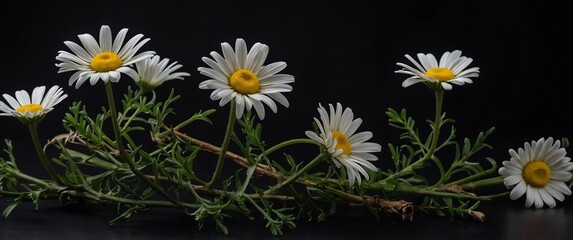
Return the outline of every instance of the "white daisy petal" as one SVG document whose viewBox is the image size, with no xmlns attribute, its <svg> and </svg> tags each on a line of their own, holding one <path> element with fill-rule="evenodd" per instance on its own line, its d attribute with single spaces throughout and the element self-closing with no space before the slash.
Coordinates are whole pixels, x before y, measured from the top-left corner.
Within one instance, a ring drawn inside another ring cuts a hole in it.
<svg viewBox="0 0 573 240">
<path fill-rule="evenodd" d="M 31 102 L 34 103 L 41 103 L 44 96 L 45 90 L 45 86 L 41 86 L 36 88 L 35 88 L 32 93 Z"/>
<path fill-rule="evenodd" d="M 563 182 L 553 181 L 551 181 L 547 184 L 550 185 L 555 189 L 566 195 L 571 195 L 572 193 L 571 189 Z"/>
<path fill-rule="evenodd" d="M 429 54 L 417 53 L 418 61 L 407 54 L 404 56 L 415 66 L 413 67 L 409 66 L 406 64 L 398 62 L 397 65 L 403 68 L 394 72 L 408 75 L 409 77 L 401 83 L 404 88 L 420 82 L 428 82 L 433 84 L 438 83 L 445 90 L 450 90 L 453 88 L 451 84 L 462 85 L 474 83 L 471 77 L 479 77 L 479 67 L 466 68 L 474 61 L 470 58 L 462 57 L 460 50 L 453 50 L 455 51 L 443 53 L 438 62 L 433 54 Z"/>
<path fill-rule="evenodd" d="M 533 198 L 533 203 L 536 208 L 542 208 L 544 204 L 543 200 L 540 195 L 539 190 L 538 188 L 532 188 L 531 186 L 531 191 L 528 186 L 528 192 L 527 194 L 531 193 L 531 194 Z"/>
<path fill-rule="evenodd" d="M 519 175 L 523 172 L 521 170 L 513 168 L 509 168 L 503 167 L 499 169 L 499 174 L 503 176 Z"/>
<path fill-rule="evenodd" d="M 310 138 L 310 139 L 315 141 L 318 142 L 322 143 L 323 141 L 323 139 L 318 136 L 319 135 L 312 131 L 305 131 L 305 135 Z"/>
<path fill-rule="evenodd" d="M 44 95 L 46 87 L 42 86 L 35 87 L 32 91 L 32 98 L 26 90 L 20 90 L 15 92 L 15 98 L 7 94 L 3 94 L 4 99 L 9 103 L 7 104 L 1 101 L 0 102 L 0 111 L 4 112 L 0 116 L 13 116 L 27 123 L 35 122 L 41 119 L 42 116 L 53 110 L 53 107 L 67 97 L 67 94 L 63 94 L 63 90 L 57 85 L 50 88 L 46 94 Z"/>
<path fill-rule="evenodd" d="M 268 96 L 279 103 L 285 107 L 289 108 L 289 103 L 287 98 L 281 93 L 270 93 L 272 94 L 267 94 Z"/>
<path fill-rule="evenodd" d="M 554 186 L 550 181 L 545 188 L 545 189 L 548 193 L 556 199 L 560 201 L 564 201 L 565 199 L 565 195 L 560 191 L 559 191 L 558 187 Z"/>
<path fill-rule="evenodd" d="M 362 167 L 368 169 L 373 170 L 371 171 L 376 171 L 377 169 L 378 168 L 369 161 L 365 159 L 360 158 L 356 155 L 352 155 L 351 158 L 354 159 L 355 163 L 356 163 Z M 366 173 L 365 177 L 368 179 L 369 176 Z"/>
<path fill-rule="evenodd" d="M 523 169 L 523 165 L 520 165 L 518 162 L 514 161 L 503 161 L 502 164 L 504 167 L 514 169 L 521 170 Z"/>
<path fill-rule="evenodd" d="M 250 96 L 264 103 L 271 108 L 271 109 L 275 114 L 278 110 L 278 108 L 274 101 L 268 96 L 267 95 L 259 94 L 252 94 Z"/>
<path fill-rule="evenodd" d="M 357 145 L 366 141 L 372 138 L 373 137 L 373 133 L 369 131 L 367 131 L 363 132 L 357 133 L 348 138 L 351 143 L 353 144 L 357 144 Z M 347 133 L 346 135 L 348 135 Z"/>
<path fill-rule="evenodd" d="M 151 90 L 156 88 L 161 85 L 165 82 L 170 80 L 181 79 L 186 76 L 190 76 L 190 74 L 186 72 L 174 72 L 178 69 L 182 67 L 182 65 L 175 62 L 169 63 L 170 59 L 166 58 L 162 59 L 157 54 L 151 58 L 148 58 L 136 63 L 135 66 L 137 70 L 136 74 L 133 78 L 140 87 L 147 90 Z"/>
<path fill-rule="evenodd" d="M 497 172 L 504 177 L 504 183 L 508 188 L 515 185 L 510 194 L 511 200 L 516 200 L 525 193 L 526 197 L 525 207 L 535 206 L 535 208 L 541 208 L 545 205 L 551 208 L 555 207 L 556 203 L 555 199 L 562 201 L 565 199 L 564 195 L 571 195 L 571 190 L 565 183 L 573 177 L 573 165 L 570 158 L 566 156 L 566 150 L 562 148 L 559 141 L 550 137 L 546 139 L 542 138 L 529 142 L 525 142 L 523 147 L 517 150 L 509 149 L 510 161 L 502 161 L 503 166 Z"/>
<path fill-rule="evenodd" d="M 573 175 L 573 173 L 566 171 L 553 171 L 552 170 L 550 179 L 553 180 L 566 182 L 566 181 L 570 180 Z"/>
<path fill-rule="evenodd" d="M 241 118 L 244 112 L 245 108 L 245 103 L 244 96 L 240 94 L 237 94 L 234 99 L 236 104 L 236 118 L 239 119 Z"/>
<path fill-rule="evenodd" d="M 138 54 L 137 52 L 150 38 L 144 39 L 142 34 L 138 34 L 130 39 L 127 43 L 123 43 L 126 34 L 128 30 L 125 28 L 120 31 L 113 41 L 110 27 L 106 25 L 101 25 L 99 35 L 99 43 L 91 34 L 83 34 L 77 35 L 82 45 L 82 46 L 70 41 L 63 42 L 75 55 L 65 51 L 59 51 L 55 59 L 61 62 L 55 65 L 59 68 L 58 73 L 73 71 L 74 73 L 69 80 L 70 87 L 75 81 L 75 87 L 79 88 L 85 81 L 89 80 L 91 85 L 95 85 L 100 79 L 104 82 L 110 81 L 116 83 L 121 77 L 117 74 L 124 73 L 128 74 L 131 78 L 136 79 L 137 74 L 131 67 L 131 65 L 151 57 L 156 53 L 152 51 L 148 51 Z M 117 59 L 116 63 L 109 64 L 108 60 L 103 65 L 99 59 L 109 59 Z"/>
<path fill-rule="evenodd" d="M 504 178 L 504 184 L 507 186 L 511 186 L 520 183 L 523 179 L 521 175 L 511 175 Z"/>
<path fill-rule="evenodd" d="M 450 90 L 452 89 L 452 85 L 446 82 L 441 82 L 441 84 L 442 88 L 446 90 Z"/>
<path fill-rule="evenodd" d="M 403 80 L 402 87 L 404 87 L 405 88 L 417 83 L 426 81 L 426 79 L 425 79 L 414 77 L 410 78 L 409 78 L 404 81 Z"/>
<path fill-rule="evenodd" d="M 292 91 L 292 86 L 287 84 L 294 82 L 294 76 L 286 74 L 277 74 L 286 67 L 286 62 L 276 62 L 265 66 L 263 65 L 268 53 L 268 46 L 260 43 L 255 43 L 249 51 L 244 39 L 238 38 L 235 42 L 235 49 L 229 44 L 225 42 L 221 44 L 222 55 L 216 52 L 209 53 L 213 59 L 203 57 L 202 59 L 209 67 L 198 67 L 199 73 L 212 79 L 204 81 L 199 84 L 199 89 L 212 89 L 218 92 L 218 95 L 211 94 L 212 99 L 222 99 L 219 104 L 225 104 L 229 102 L 229 97 L 232 96 L 237 106 L 235 115 L 238 119 L 243 115 L 243 111 L 249 110 L 253 106 L 258 116 L 262 121 L 265 115 L 264 105 L 267 105 L 275 114 L 278 110 L 274 100 L 286 107 L 290 106 L 287 99 L 280 93 Z M 220 92 L 221 87 L 235 92 L 232 95 L 227 92 Z M 251 82 L 247 83 L 247 81 L 257 81 Z"/>
<path fill-rule="evenodd" d="M 511 157 L 512 158 L 517 159 L 515 160 L 521 161 L 519 156 L 517 152 L 513 149 L 509 149 L 509 151 L 508 151 Z"/>
<path fill-rule="evenodd" d="M 277 74 L 273 75 L 263 79 L 259 79 L 260 81 L 260 85 L 262 86 L 266 86 L 271 85 L 277 83 L 277 84 L 280 83 L 284 84 L 288 83 L 292 83 L 295 81 L 294 76 L 286 74 Z"/>
<path fill-rule="evenodd" d="M 287 65 L 285 62 L 275 62 L 261 68 L 259 72 L 258 71 L 258 76 L 260 76 L 260 79 L 264 79 L 269 77 L 285 69 Z"/>
<path fill-rule="evenodd" d="M 378 159 L 378 157 L 373 154 L 369 153 L 356 152 L 352 152 L 352 155 L 357 158 L 366 160 L 371 161 L 377 161 Z M 378 150 L 377 152 L 379 152 Z"/>
<path fill-rule="evenodd" d="M 8 103 L 14 110 L 21 106 L 19 102 L 13 97 L 7 94 L 3 94 L 3 96 Z"/>
<path fill-rule="evenodd" d="M 16 98 L 20 105 L 26 105 L 31 103 L 30 95 L 29 95 L 27 91 L 23 90 L 20 90 L 15 93 Z"/>
<path fill-rule="evenodd" d="M 320 104 L 317 109 L 321 119 L 313 118 L 319 128 L 320 134 L 315 132 L 307 131 L 306 134 L 309 138 L 326 147 L 331 155 L 331 161 L 335 163 L 335 166 L 339 168 L 343 166 L 347 173 L 348 182 L 352 187 L 355 183 L 362 184 L 362 176 L 366 179 L 370 178 L 367 168 L 373 171 L 379 170 L 371 162 L 379 159 L 371 153 L 381 151 L 381 145 L 367 141 L 372 137 L 372 133 L 368 131 L 354 134 L 362 121 L 361 119 L 354 119 L 354 114 L 350 108 L 343 108 L 341 103 L 337 103 L 336 107 L 332 104 L 328 104 L 328 110 Z"/>
<path fill-rule="evenodd" d="M 534 204 L 535 200 L 535 195 L 539 196 L 538 195 L 537 190 L 529 185 L 526 185 L 526 196 L 525 207 L 530 207 Z"/>
<path fill-rule="evenodd" d="M 544 203 L 548 205 L 550 208 L 554 208 L 556 205 L 555 199 L 547 192 L 545 188 L 539 188 L 538 191 L 540 196 Z"/>
</svg>

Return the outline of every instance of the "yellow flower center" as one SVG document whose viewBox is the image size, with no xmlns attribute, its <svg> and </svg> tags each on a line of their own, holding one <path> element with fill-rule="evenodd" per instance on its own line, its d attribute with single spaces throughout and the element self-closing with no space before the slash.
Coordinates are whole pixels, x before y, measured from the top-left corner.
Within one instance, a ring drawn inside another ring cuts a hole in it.
<svg viewBox="0 0 573 240">
<path fill-rule="evenodd" d="M 251 94 L 259 92 L 260 87 L 258 78 L 249 70 L 239 69 L 230 76 L 229 81 L 230 86 L 237 92 L 244 94 Z"/>
<path fill-rule="evenodd" d="M 534 187 L 538 188 L 543 187 L 547 184 L 549 180 L 551 175 L 551 171 L 546 163 L 542 161 L 532 161 L 525 166 L 523 170 L 523 177 L 526 183 Z"/>
<path fill-rule="evenodd" d="M 428 70 L 425 74 L 427 76 L 433 77 L 435 79 L 441 82 L 445 82 L 454 78 L 455 76 L 452 71 L 447 68 L 443 68 L 440 67 L 436 68 L 432 68 Z"/>
<path fill-rule="evenodd" d="M 93 59 L 90 64 L 91 69 L 97 72 L 105 72 L 115 70 L 119 68 L 119 67 L 123 65 L 123 63 L 119 56 L 115 53 L 111 52 L 103 52 L 98 54 L 93 58 Z"/>
<path fill-rule="evenodd" d="M 38 104 L 25 104 L 27 105 L 23 105 L 17 108 L 16 111 L 23 113 L 27 111 L 34 113 L 43 109 L 42 105 Z"/>
<path fill-rule="evenodd" d="M 336 150 L 341 149 L 343 150 L 342 154 L 349 155 L 350 155 L 352 148 L 350 142 L 347 138 L 342 132 L 338 131 L 332 131 L 333 138 L 336 140 L 336 144 L 335 148 Z"/>
</svg>

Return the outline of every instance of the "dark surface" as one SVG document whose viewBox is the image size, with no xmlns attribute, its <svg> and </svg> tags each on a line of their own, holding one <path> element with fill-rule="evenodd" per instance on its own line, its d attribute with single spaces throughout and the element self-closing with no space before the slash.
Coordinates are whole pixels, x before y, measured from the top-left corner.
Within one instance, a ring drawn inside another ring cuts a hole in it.
<svg viewBox="0 0 573 240">
<path fill-rule="evenodd" d="M 138 213 L 128 221 L 121 221 L 112 226 L 106 222 L 116 216 L 113 207 L 100 208 L 62 207 L 56 202 L 42 202 L 36 211 L 31 203 L 25 204 L 16 209 L 9 218 L 0 221 L 0 239 L 28 240 L 37 239 L 185 239 L 489 239 L 571 239 L 573 235 L 573 201 L 570 197 L 553 209 L 526 209 L 521 206 L 522 202 L 499 199 L 493 202 L 483 202 L 479 208 L 486 216 L 486 221 L 482 223 L 471 219 L 456 218 L 452 219 L 433 215 L 415 214 L 413 222 L 381 218 L 379 222 L 370 214 L 362 210 L 342 209 L 336 214 L 319 223 L 302 220 L 297 221 L 297 227 L 292 230 L 285 230 L 283 236 L 274 236 L 264 227 L 265 223 L 259 219 L 250 220 L 239 217 L 227 220 L 230 235 L 225 235 L 215 232 L 213 223 L 206 222 L 202 229 L 199 229 L 192 216 L 186 215 L 175 209 L 153 209 Z"/>
</svg>

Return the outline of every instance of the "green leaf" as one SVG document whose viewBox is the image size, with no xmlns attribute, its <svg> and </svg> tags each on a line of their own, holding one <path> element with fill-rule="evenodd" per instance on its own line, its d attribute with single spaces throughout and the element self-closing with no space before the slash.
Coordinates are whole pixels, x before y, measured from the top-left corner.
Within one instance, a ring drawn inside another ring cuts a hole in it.
<svg viewBox="0 0 573 240">
<path fill-rule="evenodd" d="M 26 197 L 26 194 L 22 193 L 22 194 L 18 196 L 18 197 L 11 201 L 9 205 L 5 208 L 2 214 L 3 219 L 4 218 L 7 218 L 16 207 L 23 202 L 23 201 Z"/>
</svg>

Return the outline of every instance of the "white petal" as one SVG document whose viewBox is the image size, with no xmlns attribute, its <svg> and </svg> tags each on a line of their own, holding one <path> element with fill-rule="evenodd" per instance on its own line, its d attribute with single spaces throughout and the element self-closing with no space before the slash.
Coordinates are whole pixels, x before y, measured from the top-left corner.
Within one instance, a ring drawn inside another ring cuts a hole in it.
<svg viewBox="0 0 573 240">
<path fill-rule="evenodd" d="M 30 104 L 31 98 L 30 100 L 30 96 L 27 91 L 23 90 L 18 90 L 20 91 L 16 91 L 15 95 L 18 102 L 22 105 Z"/>
<path fill-rule="evenodd" d="M 545 187 L 546 191 L 552 196 L 556 199 L 560 201 L 564 201 L 565 199 L 565 198 L 564 194 L 560 191 L 559 190 L 556 186 L 553 186 L 556 184 L 552 184 L 550 181 Z"/>
<path fill-rule="evenodd" d="M 550 179 L 558 181 L 560 181 L 564 182 L 570 180 L 573 175 L 573 173 L 565 171 L 553 171 L 552 173 L 551 171 L 551 175 Z"/>
<path fill-rule="evenodd" d="M 538 190 L 540 196 L 544 203 L 548 205 L 550 208 L 554 208 L 556 205 L 556 203 L 553 197 L 543 188 L 539 188 Z"/>
<path fill-rule="evenodd" d="M 402 87 L 404 87 L 405 88 L 417 83 L 427 81 L 427 80 L 420 78 L 416 77 L 412 77 L 407 79 L 402 82 Z"/>
<path fill-rule="evenodd" d="M 452 89 L 452 85 L 446 82 L 441 82 L 441 85 L 444 90 L 450 90 Z"/>
<path fill-rule="evenodd" d="M 523 172 L 522 171 L 518 169 L 512 168 L 501 167 L 498 171 L 500 175 L 505 176 L 519 175 Z"/>
<path fill-rule="evenodd" d="M 518 174 L 519 175 L 511 175 L 504 178 L 504 184 L 509 187 L 510 186 L 520 183 L 523 179 L 522 175 Z"/>
<path fill-rule="evenodd" d="M 46 87 L 45 86 L 42 86 L 34 88 L 33 93 L 32 91 L 31 103 L 40 104 L 41 104 L 45 91 Z"/>
<path fill-rule="evenodd" d="M 510 199 L 515 200 L 521 197 L 525 193 L 526 193 L 527 188 L 527 184 L 523 181 L 522 181 L 513 188 L 510 194 Z"/>
</svg>

